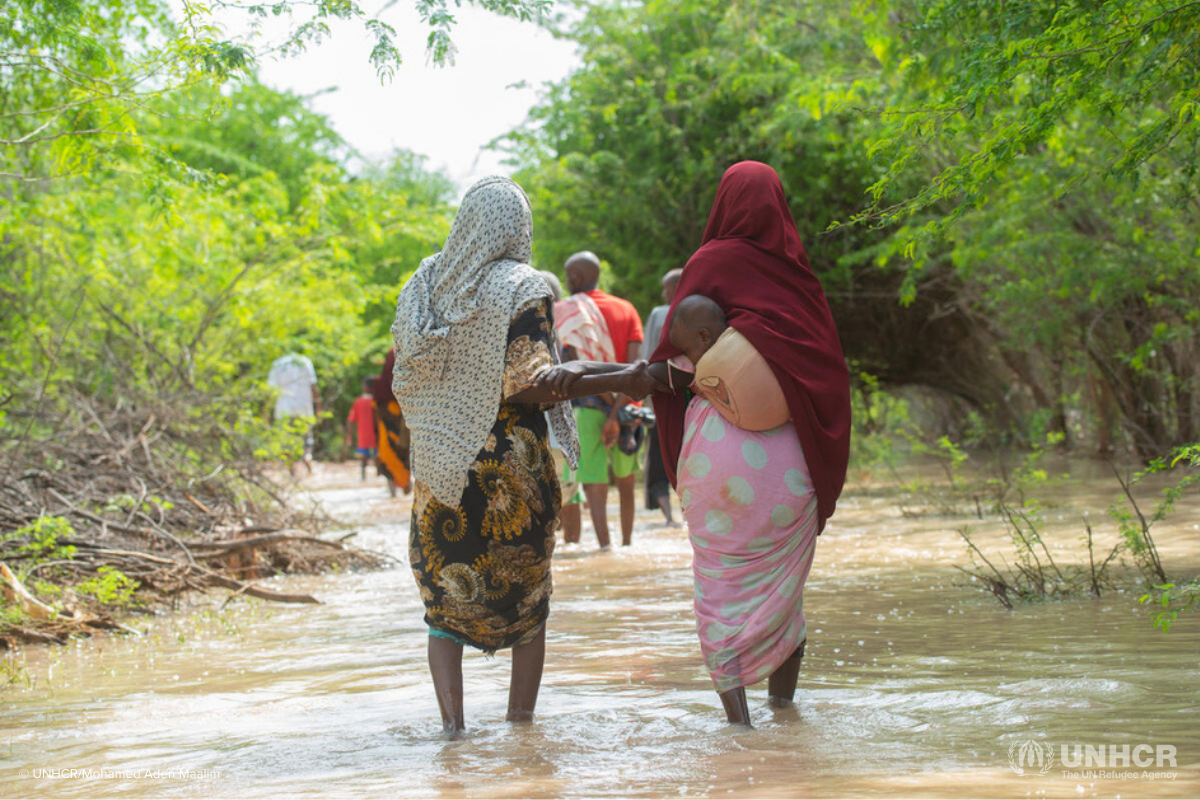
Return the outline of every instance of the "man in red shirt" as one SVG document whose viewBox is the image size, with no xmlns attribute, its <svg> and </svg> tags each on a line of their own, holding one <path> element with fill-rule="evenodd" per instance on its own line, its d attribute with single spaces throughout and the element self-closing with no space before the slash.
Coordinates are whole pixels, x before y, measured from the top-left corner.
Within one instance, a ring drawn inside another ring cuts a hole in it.
<svg viewBox="0 0 1200 800">
<path fill-rule="evenodd" d="M 634 485 L 637 462 L 636 454 L 626 454 L 616 447 L 619 434 L 618 412 L 629 401 L 624 395 L 587 397 L 574 401 L 581 451 L 577 477 L 584 488 L 600 548 L 609 547 L 606 503 L 608 491 L 608 473 L 610 460 L 619 495 L 623 546 L 631 544 L 635 508 Z M 568 289 L 572 295 L 584 294 L 594 303 L 607 325 L 613 357 L 619 363 L 632 363 L 640 358 L 643 338 L 641 319 L 632 303 L 597 289 L 602 265 L 594 253 L 583 251 L 568 258 L 565 265 Z M 578 542 L 580 537 L 581 517 L 578 503 L 563 505 L 561 515 L 565 540 Z M 566 357 L 573 359 L 579 356 L 569 347 Z"/>
<path fill-rule="evenodd" d="M 366 480 L 367 463 L 376 456 L 377 441 L 372 392 L 374 378 L 366 378 L 363 382 L 363 394 L 354 401 L 348 416 L 346 434 L 346 445 L 350 446 L 352 433 L 356 425 L 357 441 L 356 454 L 360 457 L 362 481 Z"/>
</svg>

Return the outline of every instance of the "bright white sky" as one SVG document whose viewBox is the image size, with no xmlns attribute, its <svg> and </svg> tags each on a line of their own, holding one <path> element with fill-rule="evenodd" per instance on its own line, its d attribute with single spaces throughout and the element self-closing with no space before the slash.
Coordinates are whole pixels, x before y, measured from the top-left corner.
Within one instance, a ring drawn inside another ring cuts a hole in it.
<svg viewBox="0 0 1200 800">
<path fill-rule="evenodd" d="M 454 11 L 458 21 L 451 35 L 458 50 L 454 65 L 439 68 L 427 63 L 425 45 L 429 29 L 419 19 L 409 0 L 401 0 L 385 12 L 384 19 L 397 29 L 397 44 L 405 60 L 390 84 L 382 85 L 368 59 L 372 41 L 360 22 L 333 25 L 333 35 L 320 45 L 292 58 L 267 57 L 260 63 L 260 78 L 269 86 L 309 96 L 334 86 L 338 90 L 313 97 L 311 107 L 330 118 L 334 127 L 352 146 L 368 157 L 384 156 L 395 148 L 403 148 L 428 157 L 427 167 L 444 169 L 463 191 L 477 178 L 490 174 L 508 174 L 511 170 L 501 165 L 503 154 L 483 149 L 490 141 L 520 125 L 549 82 L 561 80 L 579 63 L 573 43 L 556 39 L 536 25 L 499 17 L 466 5 Z M 246 16 L 227 12 L 219 18 L 231 37 L 244 39 L 249 28 Z M 277 28 L 254 43 L 259 50 L 281 38 Z"/>
</svg>

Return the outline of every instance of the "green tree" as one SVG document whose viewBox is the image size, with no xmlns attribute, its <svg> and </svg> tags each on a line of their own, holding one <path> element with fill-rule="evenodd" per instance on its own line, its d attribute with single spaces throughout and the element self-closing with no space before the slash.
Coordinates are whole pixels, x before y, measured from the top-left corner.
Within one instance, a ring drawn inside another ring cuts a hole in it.
<svg viewBox="0 0 1200 800">
<path fill-rule="evenodd" d="M 857 62 L 867 52 L 835 20 L 831 6 L 819 5 L 831 26 L 820 35 L 797 34 L 798 10 L 764 2 L 740 2 L 732 5 L 695 0 L 593 6 L 568 33 L 581 44 L 582 68 L 550 90 L 547 101 L 532 113 L 529 126 L 508 138 L 507 146 L 522 169 L 517 178 L 529 189 L 537 214 L 536 260 L 555 269 L 575 249 L 593 249 L 612 266 L 609 286 L 632 299 L 645 311 L 657 302 L 661 273 L 682 265 L 699 244 L 718 181 L 725 168 L 742 158 L 766 161 L 778 169 L 819 272 L 835 271 L 837 254 L 852 246 L 853 233 L 832 244 L 817 241 L 817 236 L 832 220 L 852 214 L 865 188 L 874 181 L 863 152 L 847 146 L 857 122 L 849 116 L 820 118 L 811 112 L 785 109 L 798 86 L 814 87 L 828 78 L 817 66 Z"/>
<path fill-rule="evenodd" d="M 0 449 L 51 433 L 79 413 L 80 400 L 97 408 L 175 406 L 184 418 L 170 417 L 191 442 L 226 441 L 226 451 L 247 454 L 268 440 L 264 378 L 270 362 L 282 353 L 299 349 L 316 361 L 327 406 L 337 411 L 357 394 L 359 379 L 386 347 L 395 298 L 407 273 L 444 238 L 453 188 L 445 176 L 426 170 L 422 159 L 401 151 L 382 164 L 350 172 L 348 151 L 327 120 L 311 111 L 304 99 L 260 85 L 251 76 L 225 99 L 206 84 L 154 99 L 139 135 L 146 149 L 162 151 L 171 167 L 157 169 L 138 152 L 108 153 L 108 168 L 14 192 L 0 210 L 0 282 L 5 296 L 0 318 L 0 412 Z"/>
<path fill-rule="evenodd" d="M 286 187 L 291 205 L 299 203 L 308 170 L 319 165 L 339 165 L 345 162 L 349 148 L 326 118 L 310 110 L 307 99 L 290 92 L 271 89 L 260 84 L 252 74 L 236 83 L 227 96 L 215 87 L 204 84 L 179 93 L 156 104 L 157 115 L 147 117 L 142 126 L 142 139 L 188 169 L 235 179 L 274 174 Z"/>
<path fill-rule="evenodd" d="M 174 20 L 163 0 L 11 0 L 0 7 L 0 177 L 19 185 L 107 170 L 139 169 L 152 173 L 166 167 L 185 177 L 193 177 L 164 150 L 147 145 L 140 130 L 154 112 L 155 101 L 191 87 L 223 85 L 229 78 L 245 76 L 259 53 L 249 44 L 228 39 L 213 17 L 219 11 L 243 13 L 253 18 L 288 16 L 294 24 L 285 40 L 275 46 L 284 54 L 296 52 L 329 35 L 332 20 L 359 20 L 373 43 L 367 56 L 383 80 L 391 79 L 403 59 L 394 42 L 395 29 L 380 15 L 371 15 L 352 0 L 280 0 L 263 4 L 214 0 L 210 4 L 184 1 L 181 20 Z M 413 0 L 422 18 L 430 27 L 428 50 L 437 65 L 452 61 L 454 49 L 449 36 L 455 21 L 446 0 Z M 467 0 L 474 5 L 507 17 L 535 20 L 549 8 L 549 0 Z M 149 160 L 149 164 L 135 164 L 134 156 Z"/>
<path fill-rule="evenodd" d="M 1066 429 L 1068 397 L 1079 396 L 1102 448 L 1120 434 L 1147 460 L 1200 434 L 1200 374 L 1195 367 L 1200 273 L 1196 272 L 1198 100 L 1200 8 L 1190 3 L 989 3 L 920 0 L 859 5 L 884 83 L 893 88 L 867 144 L 888 172 L 872 187 L 869 205 L 856 217 L 890 230 L 887 256 L 905 268 L 901 299 L 912 301 L 920 283 L 949 278 L 960 284 L 959 307 L 988 338 L 1037 406 L 1054 408 L 1055 427 Z"/>
<path fill-rule="evenodd" d="M 150 103 L 183 87 L 205 81 L 220 81 L 245 69 L 253 57 L 247 49 L 215 38 L 212 33 L 193 26 L 188 35 L 177 32 L 162 1 L 148 0 L 127 3 L 98 0 L 13 0 L 0 9 L 0 64 L 4 69 L 0 84 L 0 177 L 21 184 L 84 174 L 94 170 L 125 168 L 143 146 L 136 124 Z"/>
<path fill-rule="evenodd" d="M 935 234 L 966 211 L 981 206 L 1018 176 L 1009 169 L 1022 159 L 1048 149 L 1083 150 L 1089 157 L 1063 162 L 1053 190 L 1060 196 L 1086 183 L 1107 179 L 1135 184 L 1145 175 L 1143 168 L 1174 163 L 1180 168 L 1172 177 L 1173 200 L 1194 198 L 1197 186 L 1196 148 L 1200 141 L 1200 100 L 1194 91 L 1200 77 L 1200 7 L 1191 2 L 1142 2 L 1138 0 L 1044 3 L 1026 0 L 999 4 L 973 0 L 896 0 L 857 4 L 856 11 L 869 22 L 868 37 L 898 95 L 872 145 L 891 167 L 873 189 L 874 201 L 866 216 L 901 222 L 928 208 L 943 208 L 926 233 Z M 896 180 L 915 165 L 924 177 L 916 192 L 904 187 L 897 197 L 887 197 Z"/>
<path fill-rule="evenodd" d="M 1196 345 L 1200 295 L 1196 241 L 1194 91 L 1196 7 L 1171 5 L 906 2 L 845 6 L 813 0 L 792 4 L 651 1 L 592 8 L 568 33 L 581 44 L 583 67 L 557 87 L 509 144 L 539 215 L 538 261 L 554 268 L 572 250 L 590 246 L 612 264 L 611 286 L 647 308 L 656 301 L 658 274 L 681 264 L 697 245 L 720 172 L 738 158 L 765 160 L 779 171 L 813 264 L 826 286 L 847 354 L 886 388 L 914 384 L 938 390 L 949 426 L 973 411 L 988 423 L 992 441 L 1041 442 L 1048 428 L 1106 447 L 1130 444 L 1147 459 L 1195 438 L 1200 411 Z"/>
</svg>

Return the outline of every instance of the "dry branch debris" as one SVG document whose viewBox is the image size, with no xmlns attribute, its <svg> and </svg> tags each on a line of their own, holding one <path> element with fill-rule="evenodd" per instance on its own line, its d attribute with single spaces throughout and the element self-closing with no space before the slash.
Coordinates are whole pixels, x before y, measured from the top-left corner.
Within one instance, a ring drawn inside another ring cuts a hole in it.
<svg viewBox="0 0 1200 800">
<path fill-rule="evenodd" d="M 319 603 L 313 596 L 272 591 L 254 583 L 272 575 L 381 567 L 388 557 L 354 548 L 343 541 L 317 538 L 330 521 L 316 512 L 302 512 L 287 503 L 287 492 L 264 473 L 258 459 L 214 446 L 214 431 L 197 431 L 194 421 L 186 426 L 172 409 L 99 408 L 80 396 L 75 412 L 42 437 L 0 444 L 0 588 L 5 599 L 0 620 L 0 649 L 21 642 L 57 642 L 98 629 L 119 629 L 113 613 L 128 608 L 152 609 L 188 592 L 222 588 L 239 595 L 286 603 Z M 116 600 L 74 590 L 115 570 L 138 586 Z M 67 534 L 38 542 L 36 522 L 57 516 L 68 521 Z"/>
</svg>

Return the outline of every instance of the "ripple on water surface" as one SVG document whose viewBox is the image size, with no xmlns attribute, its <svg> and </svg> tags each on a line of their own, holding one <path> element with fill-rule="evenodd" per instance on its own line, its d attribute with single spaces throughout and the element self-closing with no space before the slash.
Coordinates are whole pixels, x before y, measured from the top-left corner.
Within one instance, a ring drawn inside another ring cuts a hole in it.
<svg viewBox="0 0 1200 800">
<path fill-rule="evenodd" d="M 273 585 L 317 594 L 325 606 L 291 607 L 244 603 L 149 621 L 144 639 L 105 639 L 26 654 L 31 686 L 9 686 L 1 728 L 9 743 L 2 768 L 212 769 L 221 777 L 184 780 L 36 780 L 0 787 L 0 794 L 48 796 L 268 796 L 299 794 L 375 797 L 816 796 L 867 795 L 1024 796 L 1033 790 L 1007 767 L 1008 746 L 1029 738 L 1059 742 L 1137 744 L 1147 735 L 1178 745 L 1185 774 L 1179 781 L 1084 787 L 1084 795 L 1184 796 L 1195 793 L 1200 746 L 1194 719 L 1200 703 L 1197 634 L 1184 627 L 1164 637 L 1131 612 L 1130 597 L 1035 606 L 1007 613 L 943 562 L 962 548 L 944 521 L 904 520 L 874 497 L 844 504 L 835 525 L 820 539 L 805 603 L 810 639 L 796 708 L 767 709 L 762 685 L 749 690 L 755 730 L 727 728 L 700 656 L 692 610 L 691 553 L 685 530 L 657 527 L 655 516 L 640 512 L 634 547 L 599 554 L 588 544 L 558 548 L 545 677 L 534 725 L 505 724 L 510 657 L 469 654 L 465 662 L 467 736 L 456 742 L 443 741 L 426 665 L 421 603 L 407 565 L 406 499 L 382 500 L 378 487 L 331 490 L 325 499 L 339 512 L 384 522 L 360 529 L 360 542 L 398 556 L 398 567 L 383 572 L 286 579 Z M 1078 796 L 1074 783 L 1048 778 L 1038 787 L 1053 796 Z"/>
</svg>

